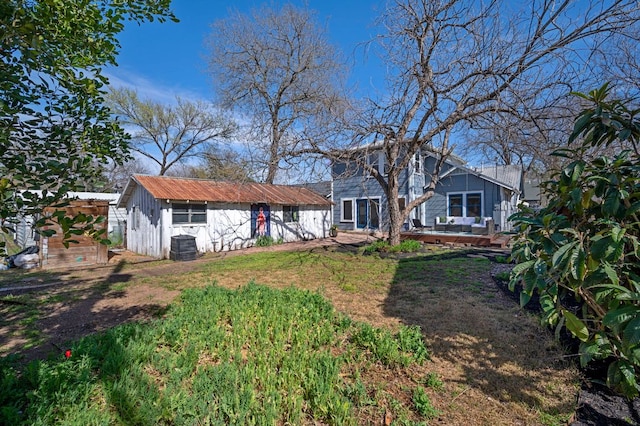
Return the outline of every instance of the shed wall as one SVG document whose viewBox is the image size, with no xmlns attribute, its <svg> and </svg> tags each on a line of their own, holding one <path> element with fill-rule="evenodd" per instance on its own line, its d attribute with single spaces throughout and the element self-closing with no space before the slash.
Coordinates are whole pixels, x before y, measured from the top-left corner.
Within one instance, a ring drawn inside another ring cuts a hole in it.
<svg viewBox="0 0 640 426">
<path fill-rule="evenodd" d="M 251 235 L 251 204 L 207 203 L 207 223 L 173 224 L 173 217 L 172 203 L 165 200 L 156 200 L 143 187 L 138 186 L 134 191 L 128 203 L 127 238 L 127 249 L 145 255 L 162 258 L 169 258 L 171 243 L 171 237 L 179 235 L 189 235 L 195 237 L 197 249 L 199 253 L 233 250 L 249 247 L 255 245 L 255 239 Z M 287 223 L 283 222 L 283 210 L 281 205 L 271 205 L 271 238 L 287 242 L 306 239 L 321 238 L 327 236 L 330 223 L 330 207 L 323 208 L 310 206 L 299 206 L 299 222 Z M 134 206 L 139 211 L 138 228 L 134 229 Z"/>
<path fill-rule="evenodd" d="M 161 206 L 159 201 L 154 198 L 142 186 L 137 186 L 128 202 L 127 211 L 127 221 L 126 225 L 127 231 L 126 246 L 128 250 L 144 255 L 154 257 L 160 257 L 162 254 L 163 241 L 162 236 Z"/>
<path fill-rule="evenodd" d="M 64 247 L 61 228 L 57 225 L 43 227 L 43 230 L 53 229 L 57 232 L 51 237 L 44 237 L 39 240 L 41 264 L 43 268 L 50 268 L 88 266 L 98 264 L 106 264 L 108 260 L 108 246 L 99 243 L 90 237 L 82 235 L 72 236 L 78 243 L 70 243 L 68 247 Z M 95 216 L 105 216 L 108 220 L 108 201 L 100 200 L 75 200 L 70 202 L 69 206 L 63 208 L 68 216 L 74 216 L 79 213 Z M 108 221 L 93 227 L 98 230 L 102 229 L 106 230 Z M 51 213 L 61 208 L 45 208 L 44 214 Z"/>
</svg>

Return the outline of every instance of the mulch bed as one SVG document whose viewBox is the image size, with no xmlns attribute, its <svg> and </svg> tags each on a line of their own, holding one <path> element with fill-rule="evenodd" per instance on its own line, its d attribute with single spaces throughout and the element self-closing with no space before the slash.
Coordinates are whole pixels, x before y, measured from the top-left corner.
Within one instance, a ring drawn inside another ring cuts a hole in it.
<svg viewBox="0 0 640 426">
<path fill-rule="evenodd" d="M 569 426 L 619 426 L 640 425 L 640 397 L 630 400 L 623 396 L 615 394 L 602 383 L 606 380 L 606 366 L 598 365 L 591 365 L 586 368 L 579 367 L 584 376 L 578 396 L 575 417 Z M 513 265 L 494 264 L 492 276 L 497 286 L 517 303 L 519 303 L 519 290 L 512 292 L 508 289 L 508 282 L 496 277 L 502 271 L 510 271 Z M 577 341 L 565 332 L 561 338 L 566 347 L 576 351 L 578 347 Z M 524 308 L 534 312 L 540 312 L 540 305 L 535 295 Z"/>
</svg>

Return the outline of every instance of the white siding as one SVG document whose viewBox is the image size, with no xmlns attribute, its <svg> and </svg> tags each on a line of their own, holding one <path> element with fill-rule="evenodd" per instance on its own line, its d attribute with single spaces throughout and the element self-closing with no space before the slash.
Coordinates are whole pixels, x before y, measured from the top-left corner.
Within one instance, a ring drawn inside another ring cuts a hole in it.
<svg viewBox="0 0 640 426">
<path fill-rule="evenodd" d="M 283 210 L 282 206 L 272 206 L 271 215 L 271 235 L 276 241 L 280 239 L 285 242 L 323 238 L 328 237 L 328 230 L 331 224 L 331 212 L 330 208 L 325 209 L 309 206 L 310 207 L 299 206 L 299 218 L 298 222 L 283 222 Z"/>
<path fill-rule="evenodd" d="M 141 186 L 137 186 L 127 204 L 127 232 L 126 236 L 127 242 L 126 246 L 128 250 L 144 255 L 155 257 L 162 257 L 162 233 L 161 206 L 159 201 L 155 199 Z M 133 217 L 137 214 L 137 220 Z"/>
<path fill-rule="evenodd" d="M 254 246 L 256 240 L 251 237 L 251 208 L 250 204 L 207 203 L 207 224 L 173 224 L 171 202 L 156 200 L 143 188 L 138 185 L 128 202 L 127 239 L 127 249 L 142 254 L 154 257 L 169 258 L 172 236 L 183 235 L 195 236 L 197 249 L 200 253 L 233 250 Z M 282 206 L 271 204 L 270 209 L 270 228 L 273 239 L 288 242 L 306 239 L 323 238 L 327 236 L 330 225 L 330 207 L 323 208 L 307 207 L 303 206 L 299 207 L 299 222 L 284 223 Z M 140 212 L 137 228 L 133 230 L 135 209 Z"/>
</svg>

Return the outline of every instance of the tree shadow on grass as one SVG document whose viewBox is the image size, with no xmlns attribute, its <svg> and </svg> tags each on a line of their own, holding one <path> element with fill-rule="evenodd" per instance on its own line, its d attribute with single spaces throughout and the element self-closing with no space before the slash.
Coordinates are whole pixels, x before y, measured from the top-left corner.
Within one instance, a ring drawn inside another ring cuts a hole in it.
<svg viewBox="0 0 640 426">
<path fill-rule="evenodd" d="M 570 413 L 575 403 L 575 397 L 567 387 L 572 377 L 564 352 L 559 348 L 548 331 L 540 327 L 538 321 L 525 312 L 496 286 L 489 273 L 490 265 L 487 259 L 469 257 L 469 252 L 462 251 L 442 256 L 407 257 L 399 260 L 394 280 L 384 303 L 384 314 L 398 318 L 406 325 L 419 325 L 438 367 L 448 370 L 449 385 L 461 392 L 472 389 L 501 404 L 524 404 L 532 409 L 542 406 L 545 412 Z M 465 395 L 456 398 L 456 403 L 464 407 Z"/>
<path fill-rule="evenodd" d="M 103 331 L 125 322 L 146 320 L 162 315 L 166 309 L 166 305 L 152 302 L 150 296 L 148 301 L 132 305 L 127 299 L 127 291 L 121 286 L 135 278 L 131 273 L 122 273 L 127 262 L 120 262 L 103 275 L 69 279 L 69 275 L 73 276 L 74 271 L 47 271 L 45 284 L 34 284 L 34 280 L 25 282 L 32 285 L 16 285 L 13 290 L 9 289 L 1 294 L 0 309 L 0 347 L 6 347 L 5 355 L 9 354 L 18 356 L 24 362 L 49 356 L 64 351 L 69 342 L 90 334 Z"/>
</svg>

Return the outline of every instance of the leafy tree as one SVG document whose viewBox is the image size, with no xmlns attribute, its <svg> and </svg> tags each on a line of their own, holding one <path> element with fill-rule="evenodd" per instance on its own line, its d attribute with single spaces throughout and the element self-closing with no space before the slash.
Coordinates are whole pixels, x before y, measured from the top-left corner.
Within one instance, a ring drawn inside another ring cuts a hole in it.
<svg viewBox="0 0 640 426">
<path fill-rule="evenodd" d="M 576 2 L 543 0 L 519 5 L 515 2 L 490 1 L 486 2 L 446 0 L 394 0 L 380 21 L 381 32 L 372 48 L 373 52 L 377 48 L 387 67 L 385 91 L 378 97 L 373 97 L 357 122 L 360 126 L 359 134 L 344 153 L 344 160 L 356 162 L 376 180 L 384 191 L 389 215 L 389 241 L 394 245 L 399 243 L 401 229 L 412 210 L 432 197 L 439 182 L 443 164 L 455 148 L 456 143 L 479 117 L 486 117 L 496 111 L 518 116 L 539 108 L 542 103 L 566 93 L 566 83 L 574 81 L 584 63 L 578 50 L 610 34 L 637 30 L 640 6 L 633 0 Z M 400 209 L 399 192 L 402 173 L 411 166 L 416 154 L 427 149 L 438 159 L 425 180 L 423 192 Z M 382 172 L 367 161 L 369 154 L 367 146 L 383 153 L 387 166 Z"/>
<path fill-rule="evenodd" d="M 150 100 L 140 100 L 135 91 L 128 89 L 114 89 L 109 93 L 108 102 L 111 110 L 123 123 L 131 128 L 132 139 L 131 149 L 154 162 L 159 168 L 159 175 L 165 175 L 172 166 L 198 156 L 209 149 L 214 143 L 231 137 L 237 129 L 235 122 L 209 104 L 201 101 L 194 102 L 177 98 L 176 106 L 166 105 Z"/>
<path fill-rule="evenodd" d="M 0 221 L 5 227 L 22 215 L 37 215 L 47 206 L 57 205 L 68 191 L 81 190 L 86 182 L 97 178 L 101 164 L 109 160 L 121 163 L 128 154 L 126 137 L 122 129 L 112 121 L 104 102 L 107 79 L 102 72 L 104 65 L 115 65 L 119 44 L 117 38 L 126 20 L 135 22 L 177 20 L 169 9 L 170 0 L 64 0 L 3 0 L 0 5 Z M 82 222 L 87 232 L 95 218 L 78 216 L 72 220 L 63 220 L 65 237 L 69 237 L 76 222 Z M 39 227 L 44 225 L 48 218 L 43 217 L 35 223 Z M 50 220 L 62 220 L 63 216 L 55 215 Z M 28 192 L 22 190 L 42 190 L 42 193 Z"/>
<path fill-rule="evenodd" d="M 521 303 L 526 304 L 534 293 L 539 294 L 545 322 L 558 328 L 566 327 L 580 342 L 580 360 L 583 366 L 594 360 L 607 360 L 609 364 L 607 378 L 608 385 L 630 397 L 637 396 L 639 391 L 640 357 L 640 154 L 638 150 L 640 141 L 640 109 L 630 109 L 621 101 L 606 99 L 610 89 L 606 86 L 582 96 L 594 106 L 583 111 L 576 121 L 569 143 L 578 146 L 556 151 L 555 155 L 563 156 L 572 161 L 545 185 L 550 204 L 538 213 L 525 211 L 513 217 L 518 230 L 518 236 L 511 255 L 517 262 L 510 281 L 510 289 L 522 282 Z M 603 156 L 589 161 L 583 160 L 583 151 L 609 145 L 623 143 L 629 148 L 613 156 Z"/>
<path fill-rule="evenodd" d="M 281 169 L 300 165 L 299 156 L 311 153 L 310 146 L 323 143 L 330 139 L 334 126 L 341 121 L 334 119 L 344 107 L 345 103 L 340 90 L 345 68 L 338 62 L 336 52 L 326 40 L 325 32 L 315 21 L 312 13 L 286 4 L 279 10 L 264 7 L 252 11 L 250 16 L 235 12 L 228 18 L 215 22 L 209 41 L 210 51 L 210 72 L 216 84 L 220 101 L 226 106 L 235 108 L 249 119 L 251 140 L 249 150 L 255 170 L 264 170 L 263 180 L 268 183 L 274 182 Z"/>
</svg>

